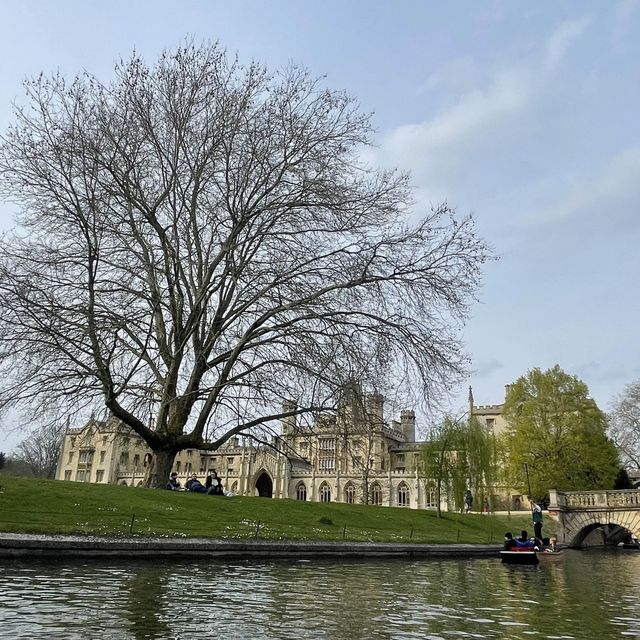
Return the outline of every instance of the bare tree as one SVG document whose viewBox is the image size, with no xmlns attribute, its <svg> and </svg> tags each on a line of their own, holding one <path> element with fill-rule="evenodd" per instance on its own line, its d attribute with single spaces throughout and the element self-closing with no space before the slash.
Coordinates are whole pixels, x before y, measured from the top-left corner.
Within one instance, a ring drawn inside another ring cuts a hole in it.
<svg viewBox="0 0 640 640">
<path fill-rule="evenodd" d="M 615 398 L 609 414 L 609 435 L 618 449 L 622 464 L 633 469 L 640 469 L 640 379 L 627 385 L 622 393 Z"/>
<path fill-rule="evenodd" d="M 54 478 L 61 449 L 64 429 L 59 426 L 46 425 L 41 427 L 32 433 L 24 440 L 17 445 L 16 452 L 12 458 L 13 462 L 24 463 L 35 477 L 48 478 Z"/>
<path fill-rule="evenodd" d="M 26 82 L 29 106 L 15 109 L 15 122 L 0 141 L 1 192 L 21 205 L 20 228 L 0 242 L 0 340 L 1 406 L 17 405 L 69 412 L 103 406 L 147 441 L 156 461 L 149 483 L 163 486 L 177 452 L 188 447 L 214 450 L 233 435 L 276 424 L 277 419 L 335 408 L 342 384 L 361 375 L 382 340 L 395 375 L 431 401 L 458 379 L 466 365 L 459 334 L 478 286 L 481 266 L 491 253 L 468 218 L 459 219 L 445 206 L 436 207 L 411 226 L 412 203 L 407 175 L 370 169 L 359 160 L 358 151 L 371 140 L 370 121 L 351 96 L 325 88 L 303 68 L 294 66 L 272 73 L 257 63 L 245 67 L 228 59 L 220 47 L 186 45 L 149 66 L 136 56 L 116 66 L 114 82 L 106 85 L 86 73 L 69 82 L 58 76 Z"/>
</svg>

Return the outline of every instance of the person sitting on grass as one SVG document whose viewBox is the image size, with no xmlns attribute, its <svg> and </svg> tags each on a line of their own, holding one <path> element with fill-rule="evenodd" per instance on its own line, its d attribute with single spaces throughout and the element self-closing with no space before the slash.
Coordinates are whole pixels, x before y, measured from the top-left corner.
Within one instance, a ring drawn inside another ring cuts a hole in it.
<svg viewBox="0 0 640 640">
<path fill-rule="evenodd" d="M 206 493 L 207 490 L 197 478 L 197 476 L 194 472 L 191 477 L 186 484 L 186 489 L 191 492 Z"/>
<path fill-rule="evenodd" d="M 181 490 L 182 488 L 180 483 L 177 478 L 178 478 L 178 476 L 177 472 L 173 472 L 170 474 L 170 478 L 167 484 L 166 488 L 169 490 Z"/>
<path fill-rule="evenodd" d="M 221 479 L 218 477 L 215 478 L 216 482 L 213 486 L 212 491 L 213 495 L 224 495 L 224 491 Z"/>
<path fill-rule="evenodd" d="M 206 477 L 205 482 L 205 487 L 208 494 L 214 493 L 214 489 L 216 485 L 216 482 L 218 478 L 216 470 L 210 470 Z"/>
</svg>

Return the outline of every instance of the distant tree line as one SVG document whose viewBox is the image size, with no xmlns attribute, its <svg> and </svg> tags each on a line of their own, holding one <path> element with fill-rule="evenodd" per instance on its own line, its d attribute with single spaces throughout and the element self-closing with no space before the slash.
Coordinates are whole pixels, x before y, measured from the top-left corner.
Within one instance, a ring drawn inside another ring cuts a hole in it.
<svg viewBox="0 0 640 640">
<path fill-rule="evenodd" d="M 13 453 L 0 452 L 0 473 L 8 475 L 34 477 L 51 479 L 55 477 L 58 460 L 61 452 L 63 437 L 63 427 L 45 424 L 34 431 L 25 439 L 19 443 Z"/>
</svg>

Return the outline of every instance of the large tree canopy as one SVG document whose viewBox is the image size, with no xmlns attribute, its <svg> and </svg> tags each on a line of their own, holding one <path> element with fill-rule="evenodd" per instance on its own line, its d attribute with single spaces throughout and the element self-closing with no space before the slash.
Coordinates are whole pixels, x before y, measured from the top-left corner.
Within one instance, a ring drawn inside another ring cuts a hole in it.
<svg viewBox="0 0 640 640">
<path fill-rule="evenodd" d="M 640 379 L 627 385 L 622 393 L 616 397 L 610 412 L 610 429 L 609 434 L 619 450 L 622 462 L 631 469 L 640 469 Z"/>
<path fill-rule="evenodd" d="M 0 354 L 1 404 L 69 412 L 101 404 L 146 440 L 156 455 L 156 484 L 163 484 L 176 452 L 187 447 L 216 448 L 233 435 L 284 417 L 334 407 L 343 382 L 364 376 L 374 360 L 383 361 L 389 377 L 430 397 L 455 382 L 466 364 L 458 334 L 479 283 L 481 265 L 490 253 L 468 218 L 457 219 L 445 205 L 432 210 L 414 224 L 408 177 L 400 172 L 373 170 L 358 160 L 361 147 L 370 143 L 370 121 L 350 96 L 328 89 L 298 66 L 271 73 L 257 63 L 242 67 L 216 46 L 185 46 L 149 66 L 136 56 L 118 65 L 110 85 L 84 73 L 70 82 L 58 76 L 26 82 L 28 105 L 16 110 L 15 122 L 0 140 L 0 190 L 20 206 L 20 228 L 0 242 Z"/>
<path fill-rule="evenodd" d="M 533 499 L 542 500 L 551 488 L 562 490 L 589 490 L 613 488 L 619 469 L 618 457 L 614 444 L 606 437 L 607 419 L 589 394 L 587 385 L 577 378 L 566 373 L 558 365 L 546 371 L 535 368 L 509 386 L 504 408 L 504 414 L 510 426 L 504 440 L 505 448 L 508 454 L 510 484 L 529 494 L 525 468 L 527 463 Z"/>
</svg>

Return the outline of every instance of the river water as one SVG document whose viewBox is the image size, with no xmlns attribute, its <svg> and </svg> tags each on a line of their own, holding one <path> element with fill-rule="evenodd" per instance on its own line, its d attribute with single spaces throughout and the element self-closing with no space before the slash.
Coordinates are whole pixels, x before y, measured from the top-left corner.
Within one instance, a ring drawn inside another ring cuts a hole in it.
<svg viewBox="0 0 640 640">
<path fill-rule="evenodd" d="M 640 551 L 567 551 L 563 559 L 536 567 L 502 565 L 498 559 L 322 562 L 316 561 L 248 561 L 244 562 L 166 561 L 115 562 L 97 561 L 4 561 L 0 567 L 0 638 L 92 639 L 251 639 L 330 639 L 334 640 L 490 638 L 513 639 L 597 639 L 640 638 Z"/>
</svg>

